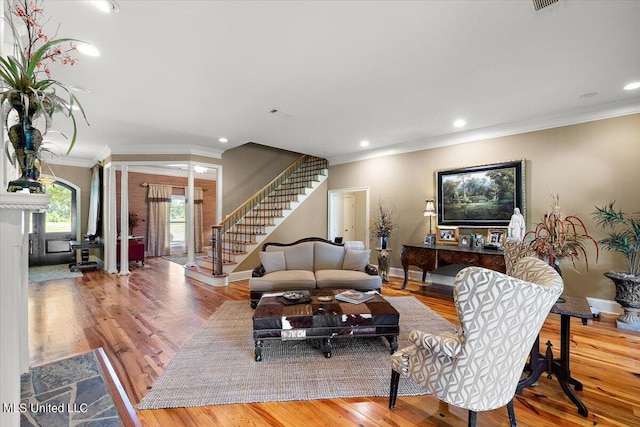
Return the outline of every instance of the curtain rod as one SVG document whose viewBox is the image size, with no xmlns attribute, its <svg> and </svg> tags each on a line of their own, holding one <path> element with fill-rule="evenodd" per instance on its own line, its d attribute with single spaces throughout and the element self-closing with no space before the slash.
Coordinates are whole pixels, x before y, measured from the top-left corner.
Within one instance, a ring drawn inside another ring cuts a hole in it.
<svg viewBox="0 0 640 427">
<path fill-rule="evenodd" d="M 167 184 L 157 184 L 160 185 L 166 185 L 170 186 L 174 188 L 185 188 L 188 186 L 183 186 Z M 142 182 L 140 185 L 143 187 L 148 187 L 150 184 L 146 182 Z M 202 191 L 208 191 L 208 189 L 206 188 L 202 188 Z"/>
</svg>

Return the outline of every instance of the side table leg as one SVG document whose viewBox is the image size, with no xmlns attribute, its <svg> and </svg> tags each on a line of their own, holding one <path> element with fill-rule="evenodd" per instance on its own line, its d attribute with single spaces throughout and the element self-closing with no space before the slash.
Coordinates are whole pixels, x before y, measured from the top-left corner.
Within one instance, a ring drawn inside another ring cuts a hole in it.
<svg viewBox="0 0 640 427">
<path fill-rule="evenodd" d="M 394 354 L 397 351 L 398 347 L 397 335 L 393 335 L 391 336 L 387 336 L 387 339 L 390 345 L 391 351 L 390 349 L 390 354 Z"/>
<path fill-rule="evenodd" d="M 255 361 L 258 362 L 262 360 L 262 347 L 263 341 L 261 340 L 256 340 L 255 343 L 254 353 L 255 355 Z"/>
<path fill-rule="evenodd" d="M 516 394 L 521 395 L 524 387 L 529 387 L 535 385 L 542 373 L 546 368 L 546 359 L 541 356 L 539 349 L 539 335 L 535 341 L 532 347 L 530 354 L 530 361 L 529 365 L 530 369 L 530 374 L 525 378 L 519 381 L 516 391 Z"/>
<path fill-rule="evenodd" d="M 570 387 L 570 383 L 574 385 L 577 391 L 582 390 L 582 384 L 571 377 L 570 368 L 570 342 L 570 322 L 571 316 L 563 314 L 561 316 L 561 348 L 560 361 L 559 365 L 553 365 L 557 368 L 555 374 L 564 392 L 577 407 L 578 409 L 578 413 L 584 417 L 588 416 L 588 410 L 582 401 L 578 398 Z"/>
<path fill-rule="evenodd" d="M 323 350 L 325 358 L 330 358 L 331 356 L 332 347 L 331 340 L 330 338 L 324 338 L 323 341 Z"/>
</svg>

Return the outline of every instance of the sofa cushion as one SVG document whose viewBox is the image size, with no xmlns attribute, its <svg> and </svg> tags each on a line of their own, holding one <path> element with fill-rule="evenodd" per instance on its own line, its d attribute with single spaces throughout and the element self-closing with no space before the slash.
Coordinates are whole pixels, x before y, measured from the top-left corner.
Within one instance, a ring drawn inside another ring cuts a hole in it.
<svg viewBox="0 0 640 427">
<path fill-rule="evenodd" d="M 286 270 L 305 270 L 313 272 L 314 255 L 314 242 L 304 242 L 291 246 L 276 246 L 274 245 L 266 247 L 265 251 L 274 252 L 283 251 L 285 258 Z"/>
<path fill-rule="evenodd" d="M 289 290 L 316 289 L 316 280 L 313 272 L 305 270 L 282 270 L 268 273 L 261 277 L 252 277 L 249 282 L 251 291 L 266 291 Z"/>
<path fill-rule="evenodd" d="M 363 272 L 348 270 L 319 270 L 315 273 L 318 289 L 350 289 L 365 290 L 380 289 L 382 284 L 381 276 L 375 275 L 369 275 Z"/>
<path fill-rule="evenodd" d="M 345 251 L 344 247 L 321 242 L 315 242 L 314 253 L 314 270 L 338 269 L 342 269 Z"/>
<path fill-rule="evenodd" d="M 274 252 L 267 252 L 261 251 L 259 254 L 261 263 L 264 268 L 266 273 L 268 273 L 276 271 L 285 270 L 286 268 L 284 253 L 282 251 Z"/>
<path fill-rule="evenodd" d="M 371 250 L 359 250 L 347 249 L 345 253 L 342 269 L 349 270 L 364 271 L 366 266 L 369 262 Z"/>
</svg>

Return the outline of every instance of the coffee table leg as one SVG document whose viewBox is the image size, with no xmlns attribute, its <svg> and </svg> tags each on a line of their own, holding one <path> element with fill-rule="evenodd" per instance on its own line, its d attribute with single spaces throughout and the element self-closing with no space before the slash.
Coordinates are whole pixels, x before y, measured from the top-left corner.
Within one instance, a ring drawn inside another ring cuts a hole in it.
<svg viewBox="0 0 640 427">
<path fill-rule="evenodd" d="M 330 358 L 331 356 L 332 347 L 331 340 L 330 338 L 324 338 L 323 341 L 323 351 L 326 358 Z"/>
<path fill-rule="evenodd" d="M 393 336 L 388 336 L 386 337 L 389 343 L 391 348 L 390 353 L 393 354 L 397 351 L 398 347 L 397 335 L 391 335 Z"/>
<path fill-rule="evenodd" d="M 256 340 L 255 343 L 254 353 L 255 355 L 255 361 L 257 362 L 262 360 L 262 347 L 263 341 L 261 340 Z"/>
</svg>

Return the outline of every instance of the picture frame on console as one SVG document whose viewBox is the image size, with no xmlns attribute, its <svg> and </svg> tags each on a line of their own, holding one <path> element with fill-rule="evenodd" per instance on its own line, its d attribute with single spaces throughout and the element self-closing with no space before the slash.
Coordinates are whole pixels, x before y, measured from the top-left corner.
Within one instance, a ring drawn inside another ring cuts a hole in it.
<svg viewBox="0 0 640 427">
<path fill-rule="evenodd" d="M 447 170 L 436 171 L 438 209 L 437 214 L 437 226 L 494 227 L 507 227 L 516 207 L 520 208 L 522 214 L 526 217 L 526 207 L 524 190 L 525 174 L 525 160 L 519 160 Z"/>
<path fill-rule="evenodd" d="M 462 247 L 470 247 L 471 237 L 470 235 L 460 235 L 459 242 L 459 246 Z"/>
<path fill-rule="evenodd" d="M 459 241 L 459 228 L 455 226 L 437 226 L 436 241 L 437 244 L 445 244 L 458 245 Z"/>
<path fill-rule="evenodd" d="M 505 239 L 506 234 L 506 230 L 502 229 L 488 229 L 487 233 L 486 242 L 486 246 L 492 247 L 499 248 L 503 247 Z"/>
</svg>

